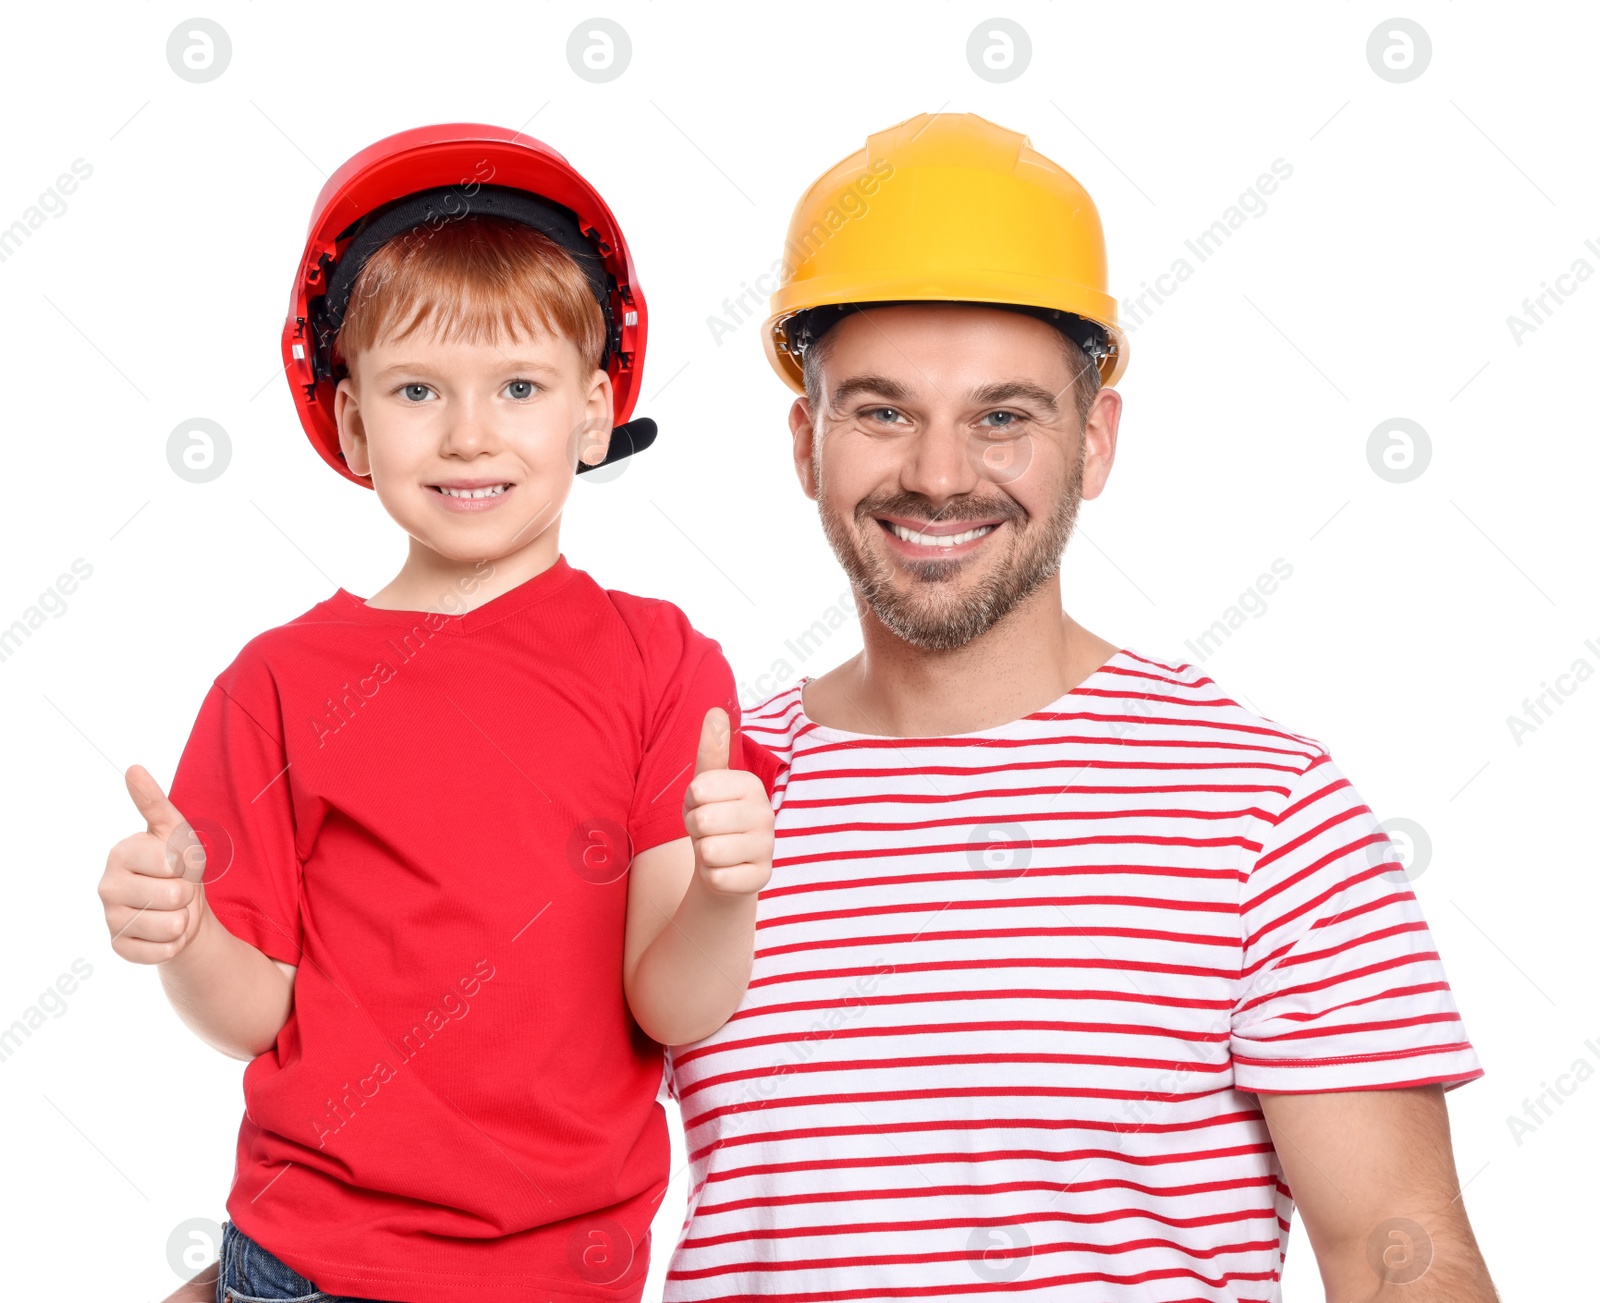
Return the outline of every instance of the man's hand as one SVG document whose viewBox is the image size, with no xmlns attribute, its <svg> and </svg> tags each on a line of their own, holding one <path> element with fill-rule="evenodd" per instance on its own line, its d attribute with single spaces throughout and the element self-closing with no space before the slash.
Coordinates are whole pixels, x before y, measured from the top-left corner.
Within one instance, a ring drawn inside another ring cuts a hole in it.
<svg viewBox="0 0 1600 1303">
<path fill-rule="evenodd" d="M 757 774 L 728 768 L 732 733 L 728 716 L 721 708 L 712 708 L 704 718 L 693 777 L 685 793 L 684 821 L 693 849 L 696 875 L 708 889 L 723 895 L 748 896 L 759 892 L 770 879 L 774 846 L 774 815 L 764 787 Z"/>
<path fill-rule="evenodd" d="M 208 912 L 202 880 L 205 864 L 205 850 L 194 832 L 152 776 L 139 765 L 128 768 L 125 777 L 128 792 L 147 823 L 146 830 L 121 840 L 111 851 L 99 887 L 114 952 L 135 963 L 162 964 L 178 955 L 194 940 Z"/>
</svg>

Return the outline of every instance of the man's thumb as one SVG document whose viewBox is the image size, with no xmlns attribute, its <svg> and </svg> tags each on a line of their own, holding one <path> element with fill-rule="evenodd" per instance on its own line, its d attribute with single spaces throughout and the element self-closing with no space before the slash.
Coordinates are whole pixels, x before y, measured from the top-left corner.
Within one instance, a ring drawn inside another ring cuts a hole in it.
<svg viewBox="0 0 1600 1303">
<path fill-rule="evenodd" d="M 727 769 L 729 760 L 730 738 L 730 725 L 727 713 L 722 708 L 712 707 L 704 718 L 696 759 L 695 773 L 699 774 L 714 769 Z"/>
</svg>

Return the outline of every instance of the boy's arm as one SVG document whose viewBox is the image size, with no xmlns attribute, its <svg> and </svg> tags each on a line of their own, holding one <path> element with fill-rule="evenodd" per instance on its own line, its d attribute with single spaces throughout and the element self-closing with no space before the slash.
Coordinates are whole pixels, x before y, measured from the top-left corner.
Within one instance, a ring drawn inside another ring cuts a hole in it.
<svg viewBox="0 0 1600 1303">
<path fill-rule="evenodd" d="M 206 852 L 191 828 L 148 772 L 135 765 L 126 774 L 127 790 L 147 822 L 147 831 L 126 838 L 112 849 L 99 888 L 114 951 L 132 962 L 159 965 L 163 986 L 180 1017 L 205 1041 L 233 1058 L 250 1059 L 272 1047 L 291 1010 L 295 967 L 272 959 L 228 931 L 208 908 L 202 882 Z"/>
<path fill-rule="evenodd" d="M 633 1016 L 646 1033 L 663 1044 L 685 1044 L 711 1035 L 733 1014 L 744 994 L 751 969 L 757 896 L 770 877 L 774 841 L 772 805 L 757 774 L 729 768 L 730 727 L 726 712 L 716 707 L 705 716 L 692 780 L 685 795 L 685 826 L 688 836 L 641 851 L 630 867 L 624 962 L 624 987 Z"/>
<path fill-rule="evenodd" d="M 219 1265 L 214 1261 L 164 1299 L 161 1303 L 214 1303 L 217 1291 L 216 1286 Z"/>
</svg>

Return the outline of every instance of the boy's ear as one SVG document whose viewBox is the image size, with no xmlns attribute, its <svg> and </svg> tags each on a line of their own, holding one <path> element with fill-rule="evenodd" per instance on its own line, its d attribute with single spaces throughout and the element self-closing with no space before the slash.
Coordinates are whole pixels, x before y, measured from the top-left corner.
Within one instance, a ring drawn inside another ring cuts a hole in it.
<svg viewBox="0 0 1600 1303">
<path fill-rule="evenodd" d="M 608 452 L 612 429 L 608 421 L 598 426 L 591 421 L 587 421 L 580 427 L 578 443 L 578 459 L 583 465 L 598 466 L 603 462 Z"/>
<path fill-rule="evenodd" d="M 334 397 L 334 413 L 338 431 L 340 447 L 351 473 L 364 476 L 370 475 L 367 440 L 359 408 L 358 397 L 352 380 L 347 377 L 339 381 Z"/>
<path fill-rule="evenodd" d="M 614 424 L 614 404 L 612 384 L 609 375 L 604 371 L 596 369 L 591 380 L 591 385 L 584 411 L 584 418 L 577 435 L 577 459 L 585 465 L 595 466 L 603 462 L 608 451 Z"/>
</svg>

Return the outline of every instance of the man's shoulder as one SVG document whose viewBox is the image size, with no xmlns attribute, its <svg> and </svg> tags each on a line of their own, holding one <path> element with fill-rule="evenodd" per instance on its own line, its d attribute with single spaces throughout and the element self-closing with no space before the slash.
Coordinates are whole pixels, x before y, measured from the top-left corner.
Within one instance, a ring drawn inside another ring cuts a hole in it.
<svg viewBox="0 0 1600 1303">
<path fill-rule="evenodd" d="M 1124 647 L 1094 677 L 1105 685 L 1089 689 L 1087 683 L 1079 688 L 1103 699 L 1119 698 L 1131 724 L 1139 724 L 1141 715 L 1152 725 L 1176 726 L 1197 741 L 1208 739 L 1282 751 L 1301 756 L 1307 765 L 1327 750 L 1318 739 L 1294 730 L 1260 712 L 1245 694 L 1233 695 L 1203 669 L 1188 662 L 1151 657 Z"/>
<path fill-rule="evenodd" d="M 801 692 L 806 679 L 802 679 L 792 686 L 778 691 L 750 706 L 741 708 L 741 731 L 765 747 L 780 759 L 786 759 L 792 750 L 795 737 L 802 721 Z"/>
</svg>

